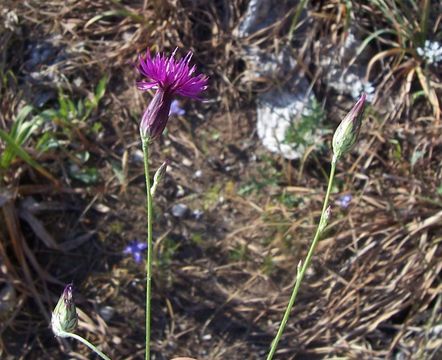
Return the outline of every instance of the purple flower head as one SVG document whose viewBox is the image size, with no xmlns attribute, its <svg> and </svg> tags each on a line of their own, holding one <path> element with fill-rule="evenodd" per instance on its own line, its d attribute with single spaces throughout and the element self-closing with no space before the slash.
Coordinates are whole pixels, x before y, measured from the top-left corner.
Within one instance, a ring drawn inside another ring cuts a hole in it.
<svg viewBox="0 0 442 360">
<path fill-rule="evenodd" d="M 175 60 L 176 48 L 170 57 L 157 53 L 153 58 L 148 50 L 145 57 L 139 56 L 137 68 L 138 72 L 148 80 L 142 80 L 137 82 L 137 86 L 139 90 L 146 91 L 150 89 L 157 89 L 154 97 L 143 115 L 140 127 L 142 134 L 150 140 L 153 140 L 161 135 L 167 123 L 174 95 L 179 95 L 196 99 L 199 99 L 198 95 L 207 88 L 207 84 L 208 78 L 202 74 L 194 75 L 196 68 L 195 66 L 190 66 L 190 61 L 192 57 L 192 52 L 190 52 L 183 58 L 179 60 Z"/>
<path fill-rule="evenodd" d="M 347 209 L 350 204 L 352 200 L 352 195 L 350 194 L 347 194 L 340 196 L 336 202 L 341 208 L 346 209 Z"/>
<path fill-rule="evenodd" d="M 133 257 L 135 262 L 138 263 L 141 261 L 143 254 L 147 247 L 147 244 L 143 242 L 140 242 L 136 240 L 134 240 L 129 243 L 129 244 L 125 249 L 123 253 L 126 254 L 131 254 Z"/>
</svg>

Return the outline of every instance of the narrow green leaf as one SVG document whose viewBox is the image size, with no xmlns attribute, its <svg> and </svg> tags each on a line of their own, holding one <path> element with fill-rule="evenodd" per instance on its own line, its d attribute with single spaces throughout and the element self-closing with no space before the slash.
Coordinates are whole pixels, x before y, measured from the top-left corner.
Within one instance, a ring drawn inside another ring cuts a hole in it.
<svg viewBox="0 0 442 360">
<path fill-rule="evenodd" d="M 99 82 L 96 88 L 95 95 L 95 100 L 97 106 L 99 104 L 97 103 L 101 100 L 105 93 L 108 80 L 109 80 L 107 76 L 104 76 Z"/>
<path fill-rule="evenodd" d="M 0 138 L 11 148 L 15 155 L 19 157 L 29 165 L 36 169 L 39 172 L 46 177 L 50 179 L 55 183 L 58 181 L 46 170 L 27 153 L 20 145 L 16 144 L 14 140 L 7 133 L 0 129 Z M 1 161 L 0 165 L 5 168 L 9 167 L 10 163 L 8 164 L 4 164 Z"/>
<path fill-rule="evenodd" d="M 32 112 L 33 108 L 31 105 L 26 105 L 21 109 L 16 117 L 14 122 L 9 133 L 9 134 L 12 138 L 16 138 L 17 134 L 19 128 L 30 113 Z"/>
</svg>

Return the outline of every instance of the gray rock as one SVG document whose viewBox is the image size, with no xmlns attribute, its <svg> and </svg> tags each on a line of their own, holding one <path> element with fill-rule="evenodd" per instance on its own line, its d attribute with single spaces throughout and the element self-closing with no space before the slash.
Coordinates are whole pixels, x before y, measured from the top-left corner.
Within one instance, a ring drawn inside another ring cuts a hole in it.
<svg viewBox="0 0 442 360">
<path fill-rule="evenodd" d="M 99 313 L 101 317 L 102 317 L 104 321 L 109 322 L 113 317 L 115 313 L 115 309 L 113 307 L 109 306 L 104 306 L 100 308 L 99 309 Z"/>
<path fill-rule="evenodd" d="M 173 216 L 178 218 L 182 218 L 186 216 L 189 210 L 187 206 L 183 204 L 177 204 L 172 207 L 171 212 Z"/>
<path fill-rule="evenodd" d="M 308 116 L 312 115 L 312 104 L 316 101 L 313 94 L 308 95 L 308 85 L 307 80 L 303 79 L 298 81 L 297 91 L 295 92 L 284 89 L 275 89 L 263 94 L 259 96 L 257 110 L 257 133 L 263 144 L 268 150 L 281 155 L 287 159 L 298 159 L 303 156 L 307 146 L 309 146 L 319 142 L 324 132 L 321 128 L 312 124 L 309 131 L 304 132 L 302 138 L 302 142 L 294 143 L 289 140 L 288 132 L 300 126 L 302 121 L 309 121 Z"/>
<path fill-rule="evenodd" d="M 237 36 L 241 38 L 246 37 L 275 23 L 283 19 L 287 12 L 293 8 L 298 2 L 298 0 L 282 0 L 278 1 L 270 0 L 250 0 L 245 14 L 237 29 Z"/>
</svg>

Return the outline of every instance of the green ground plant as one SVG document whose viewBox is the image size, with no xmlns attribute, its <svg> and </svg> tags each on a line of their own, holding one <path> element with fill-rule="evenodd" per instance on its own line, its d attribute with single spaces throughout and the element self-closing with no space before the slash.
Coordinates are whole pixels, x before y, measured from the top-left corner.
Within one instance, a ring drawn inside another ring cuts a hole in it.
<svg viewBox="0 0 442 360">
<path fill-rule="evenodd" d="M 370 9 L 380 15 L 375 23 L 375 28 L 372 34 L 367 37 L 356 53 L 360 53 L 371 40 L 376 39 L 382 46 L 380 51 L 372 57 L 367 66 L 366 77 L 370 78 L 379 62 L 391 58 L 391 69 L 383 78 L 381 87 L 385 85 L 394 76 L 398 76 L 403 79 L 402 84 L 402 91 L 404 95 L 410 95 L 412 100 L 424 93 L 433 108 L 434 115 L 440 119 L 440 105 L 435 87 L 435 83 L 437 63 L 441 61 L 442 56 L 439 43 L 439 50 L 432 49 L 433 45 L 437 45 L 441 39 L 437 37 L 437 28 L 430 28 L 430 17 L 435 16 L 431 10 L 433 6 L 431 0 L 415 1 L 369 0 Z M 413 89 L 412 84 L 416 77 L 420 86 L 419 90 Z"/>
<path fill-rule="evenodd" d="M 56 184 L 56 181 L 51 174 L 30 155 L 23 147 L 32 135 L 38 132 L 44 122 L 44 117 L 40 114 L 36 115 L 32 115 L 34 109 L 31 105 L 26 105 L 20 110 L 15 119 L 9 132 L 0 129 L 0 137 L 6 145 L 0 157 L 0 169 L 7 171 L 16 157 L 20 158 L 36 170 L 46 177 L 50 179 Z"/>
<path fill-rule="evenodd" d="M 333 185 L 337 163 L 355 144 L 359 135 L 366 97 L 364 93 L 359 100 L 339 125 L 334 134 L 333 141 L 333 154 L 328 184 L 319 221 L 315 235 L 304 261 L 299 262 L 296 275 L 295 282 L 291 296 L 277 333 L 271 345 L 267 360 L 271 360 L 275 354 L 279 342 L 284 331 L 291 312 L 296 300 L 301 284 L 306 272 L 310 265 L 319 240 L 325 231 L 330 219 L 331 211 L 329 204 L 329 200 Z"/>
</svg>

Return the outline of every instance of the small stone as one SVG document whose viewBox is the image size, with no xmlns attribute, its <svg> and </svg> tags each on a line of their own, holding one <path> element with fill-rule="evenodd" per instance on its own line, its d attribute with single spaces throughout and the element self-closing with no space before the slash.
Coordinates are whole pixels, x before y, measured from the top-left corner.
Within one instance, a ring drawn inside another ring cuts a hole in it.
<svg viewBox="0 0 442 360">
<path fill-rule="evenodd" d="M 202 172 L 201 170 L 197 170 L 194 174 L 193 177 L 196 178 L 201 178 L 202 176 Z"/>
<path fill-rule="evenodd" d="M 197 209 L 192 212 L 193 217 L 197 220 L 200 220 L 204 214 L 204 211 L 200 210 L 201 209 Z"/>
<path fill-rule="evenodd" d="M 113 307 L 109 306 L 102 306 L 104 307 L 100 308 L 98 312 L 103 319 L 103 320 L 107 322 L 111 320 L 115 313 L 115 309 Z"/>
<path fill-rule="evenodd" d="M 134 33 L 132 32 L 127 31 L 122 34 L 123 41 L 127 42 L 131 41 L 134 35 Z"/>
<path fill-rule="evenodd" d="M 190 167 L 192 165 L 192 161 L 190 159 L 186 158 L 185 157 L 182 161 L 182 164 L 185 166 Z"/>
<path fill-rule="evenodd" d="M 176 196 L 178 198 L 183 197 L 185 195 L 185 191 L 183 187 L 179 185 L 177 185 L 177 189 Z"/>
<path fill-rule="evenodd" d="M 171 211 L 172 215 L 178 218 L 182 218 L 183 217 L 187 214 L 188 210 L 188 208 L 186 205 L 182 204 L 177 204 L 173 206 Z"/>
<path fill-rule="evenodd" d="M 119 345 L 123 342 L 122 341 L 121 337 L 117 336 L 113 336 L 112 338 L 112 342 L 117 345 Z"/>
<path fill-rule="evenodd" d="M 141 150 L 137 149 L 133 154 L 132 157 L 134 161 L 134 162 L 139 163 L 143 163 L 144 155 L 143 157 L 143 152 Z"/>
<path fill-rule="evenodd" d="M 76 77 L 73 81 L 74 85 L 78 87 L 81 87 L 83 84 L 84 83 L 83 78 L 80 77 Z"/>
<path fill-rule="evenodd" d="M 5 320 L 16 308 L 17 304 L 17 299 L 16 292 L 12 284 L 6 283 L 0 290 L 0 318 L 1 320 Z"/>
</svg>

